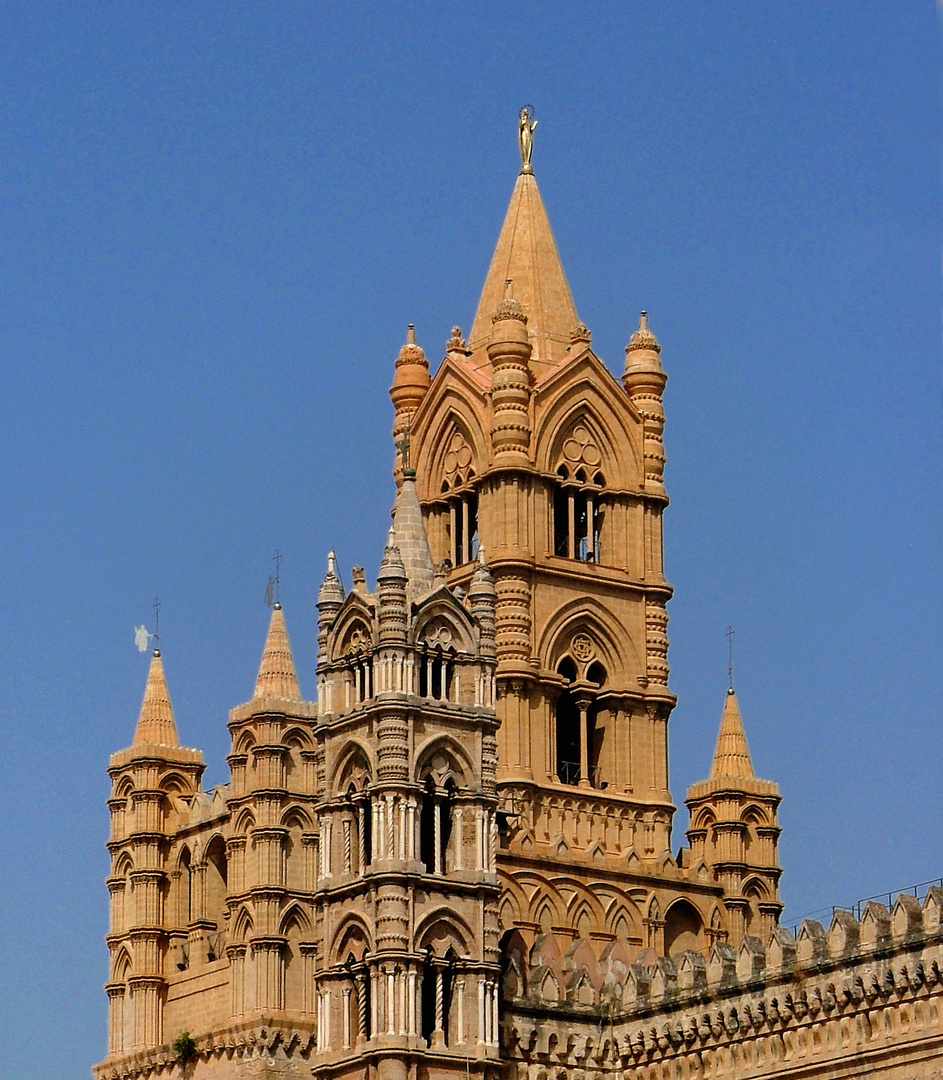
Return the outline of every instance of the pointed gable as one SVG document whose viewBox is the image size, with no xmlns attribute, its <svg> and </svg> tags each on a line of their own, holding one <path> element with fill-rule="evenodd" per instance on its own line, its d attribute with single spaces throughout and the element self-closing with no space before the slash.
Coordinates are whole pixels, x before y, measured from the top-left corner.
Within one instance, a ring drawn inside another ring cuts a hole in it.
<svg viewBox="0 0 943 1080">
<path fill-rule="evenodd" d="M 145 691 L 133 741 L 133 745 L 152 744 L 174 747 L 180 746 L 160 652 L 155 649 L 153 653 L 148 674 Z"/>
</svg>

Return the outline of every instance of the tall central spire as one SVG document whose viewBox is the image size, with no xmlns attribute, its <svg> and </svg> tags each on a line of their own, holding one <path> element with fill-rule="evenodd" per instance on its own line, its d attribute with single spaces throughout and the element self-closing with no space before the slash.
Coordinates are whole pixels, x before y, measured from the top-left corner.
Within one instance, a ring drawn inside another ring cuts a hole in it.
<svg viewBox="0 0 943 1080">
<path fill-rule="evenodd" d="M 537 382 L 566 361 L 572 333 L 579 320 L 529 158 L 531 147 L 528 143 L 526 156 L 522 145 L 522 170 L 517 179 L 486 278 L 468 342 L 471 354 L 467 363 L 475 369 L 488 368 L 486 347 L 491 328 L 491 317 L 504 297 L 507 280 L 511 281 L 514 298 L 519 302 L 528 318 L 528 331 L 533 350 L 530 364 Z"/>
</svg>

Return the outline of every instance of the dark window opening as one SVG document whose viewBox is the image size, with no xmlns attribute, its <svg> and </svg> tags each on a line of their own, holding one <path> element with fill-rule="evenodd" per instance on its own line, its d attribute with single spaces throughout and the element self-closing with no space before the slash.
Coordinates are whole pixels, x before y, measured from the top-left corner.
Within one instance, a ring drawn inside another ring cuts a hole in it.
<svg viewBox="0 0 943 1080">
<path fill-rule="evenodd" d="M 434 782 L 430 776 L 425 782 L 420 811 L 420 860 L 424 865 L 426 872 L 431 874 L 435 872 L 435 816 L 437 811 Z"/>
<path fill-rule="evenodd" d="M 569 557 L 569 498 L 567 492 L 562 486 L 557 486 L 554 490 L 554 553 L 559 556 Z"/>
<path fill-rule="evenodd" d="M 569 688 L 565 687 L 561 692 L 556 703 L 556 772 L 561 783 L 576 785 L 580 777 L 580 714 Z M 569 684 L 576 680 L 577 674 L 573 661 L 567 656 L 558 665 L 557 671 Z"/>
</svg>

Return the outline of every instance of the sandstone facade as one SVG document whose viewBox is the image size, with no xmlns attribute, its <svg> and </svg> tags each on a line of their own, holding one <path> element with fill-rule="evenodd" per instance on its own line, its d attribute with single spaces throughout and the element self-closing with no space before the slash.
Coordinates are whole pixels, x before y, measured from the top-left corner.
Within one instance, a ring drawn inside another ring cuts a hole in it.
<svg viewBox="0 0 943 1080">
<path fill-rule="evenodd" d="M 828 929 L 805 922 L 795 939 L 779 926 L 778 787 L 754 775 L 736 694 L 727 693 L 710 777 L 688 790 L 688 846 L 672 854 L 666 730 L 675 698 L 668 686 L 667 583 L 663 566 L 665 374 L 659 345 L 643 311 L 617 380 L 592 350 L 590 330 L 579 320 L 529 161 L 518 178 L 467 342 L 456 326 L 434 378 L 412 327 L 395 363 L 393 387 L 396 500 L 375 590 L 356 567 L 347 592 L 332 552 L 318 598 L 317 701 L 302 700 L 282 609 L 274 607 L 253 699 L 230 712 L 230 784 L 203 792 L 201 752 L 180 747 L 161 657 L 154 653 L 133 744 L 111 758 L 109 1043 L 97 1078 L 187 1076 L 199 1080 L 281 1076 L 557 1080 L 565 1075 L 658 1077 L 940 1076 L 942 893 L 899 898 L 892 911 L 871 903 L 858 922 L 839 911 Z"/>
</svg>

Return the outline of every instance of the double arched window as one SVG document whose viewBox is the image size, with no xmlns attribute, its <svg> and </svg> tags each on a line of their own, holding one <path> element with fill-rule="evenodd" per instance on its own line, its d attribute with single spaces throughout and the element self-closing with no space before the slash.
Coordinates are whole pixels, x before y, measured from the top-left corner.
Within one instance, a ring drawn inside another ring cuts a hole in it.
<svg viewBox="0 0 943 1080">
<path fill-rule="evenodd" d="M 426 872 L 432 874 L 443 874 L 447 872 L 447 854 L 452 831 L 453 805 L 455 801 L 456 786 L 452 777 L 448 776 L 442 784 L 438 784 L 432 774 L 426 774 L 423 783 L 423 794 L 420 812 L 420 859 L 425 866 Z"/>
<path fill-rule="evenodd" d="M 586 666 L 585 674 L 580 679 L 576 664 L 570 656 L 564 656 L 557 666 L 557 673 L 563 681 L 555 707 L 556 733 L 556 778 L 563 784 L 597 788 L 607 786 L 601 775 L 604 731 L 597 722 L 599 712 L 597 694 L 606 682 L 606 673 L 601 663 L 595 659 Z M 579 645 L 580 635 L 575 640 Z"/>
</svg>

